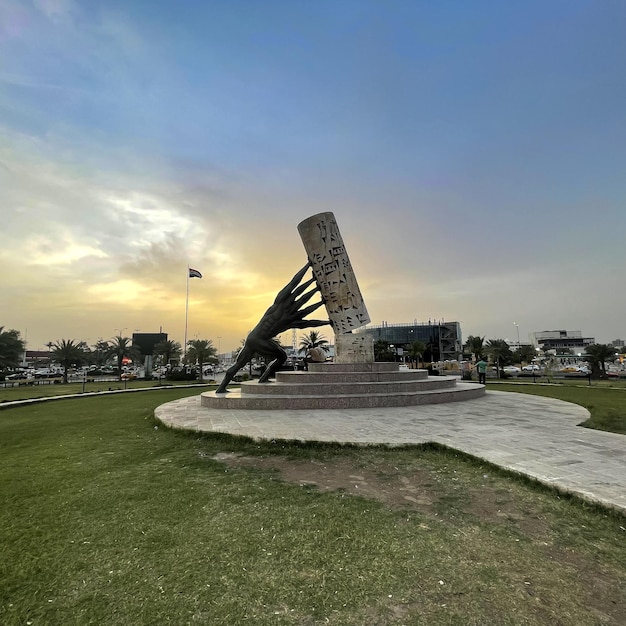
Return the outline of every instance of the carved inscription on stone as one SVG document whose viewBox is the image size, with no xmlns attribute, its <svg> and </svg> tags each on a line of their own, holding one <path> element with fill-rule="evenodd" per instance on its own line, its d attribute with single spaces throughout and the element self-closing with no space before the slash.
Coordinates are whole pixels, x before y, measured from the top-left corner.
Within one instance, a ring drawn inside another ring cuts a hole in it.
<svg viewBox="0 0 626 626">
<path fill-rule="evenodd" d="M 337 335 L 335 339 L 335 363 L 374 363 L 374 339 L 370 336 L 362 334 L 344 334 L 342 335 Z"/>
<path fill-rule="evenodd" d="M 298 224 L 298 230 L 312 265 L 312 270 L 327 310 L 330 322 L 336 334 L 348 333 L 353 329 L 366 325 L 370 319 L 333 213 L 325 212 L 313 216 Z"/>
</svg>

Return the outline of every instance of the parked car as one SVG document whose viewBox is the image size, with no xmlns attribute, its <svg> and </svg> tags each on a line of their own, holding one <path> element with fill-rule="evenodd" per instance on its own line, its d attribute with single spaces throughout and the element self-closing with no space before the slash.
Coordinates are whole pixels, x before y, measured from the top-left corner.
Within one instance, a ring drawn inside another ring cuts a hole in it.
<svg viewBox="0 0 626 626">
<path fill-rule="evenodd" d="M 523 366 L 522 370 L 527 371 L 538 371 L 541 369 L 540 366 L 539 366 L 535 364 L 528 364 L 530 365 Z"/>
<path fill-rule="evenodd" d="M 503 372 L 510 375 L 514 374 L 518 374 L 522 371 L 519 367 L 511 365 L 510 365 L 503 367 Z"/>
<path fill-rule="evenodd" d="M 6 376 L 6 380 L 24 380 L 28 378 L 27 374 L 23 372 L 16 372 Z"/>
<path fill-rule="evenodd" d="M 43 368 L 41 369 L 35 370 L 33 374 L 35 378 L 50 378 L 55 377 L 63 375 L 50 368 Z"/>
</svg>

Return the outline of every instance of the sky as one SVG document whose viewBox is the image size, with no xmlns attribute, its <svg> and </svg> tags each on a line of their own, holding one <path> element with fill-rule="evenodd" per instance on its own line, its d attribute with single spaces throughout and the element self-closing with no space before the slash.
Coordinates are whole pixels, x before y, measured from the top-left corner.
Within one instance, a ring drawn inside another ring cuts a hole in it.
<svg viewBox="0 0 626 626">
<path fill-rule="evenodd" d="M 182 343 L 188 302 L 187 339 L 209 339 L 223 352 L 237 348 L 278 293 L 307 259 L 296 225 L 316 212 L 334 212 L 373 324 L 436 320 L 459 321 L 464 341 L 470 335 L 526 341 L 530 332 L 555 329 L 578 330 L 602 343 L 626 337 L 626 3 L 621 0 L 530 0 L 523 2 L 444 0 L 208 0 L 204 2 L 165 0 L 0 0 L 0 326 L 17 329 L 33 351 L 60 339 L 94 342 L 121 334 L 162 331 Z M 190 280 L 187 300 L 187 266 L 204 275 Z M 332 339 L 330 326 L 318 330 Z"/>
</svg>

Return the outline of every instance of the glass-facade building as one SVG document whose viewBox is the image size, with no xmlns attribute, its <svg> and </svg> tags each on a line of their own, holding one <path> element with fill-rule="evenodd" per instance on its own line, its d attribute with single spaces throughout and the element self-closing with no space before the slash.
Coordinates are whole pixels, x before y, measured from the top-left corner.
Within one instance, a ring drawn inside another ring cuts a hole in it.
<svg viewBox="0 0 626 626">
<path fill-rule="evenodd" d="M 366 334 L 372 336 L 375 342 L 381 340 L 397 348 L 408 349 L 409 345 L 417 340 L 426 344 L 429 360 L 435 361 L 458 360 L 462 354 L 462 341 L 460 323 L 456 322 L 442 322 L 436 323 L 389 324 L 385 323 L 378 326 L 369 326 L 360 328 L 352 331 L 356 334 Z"/>
</svg>

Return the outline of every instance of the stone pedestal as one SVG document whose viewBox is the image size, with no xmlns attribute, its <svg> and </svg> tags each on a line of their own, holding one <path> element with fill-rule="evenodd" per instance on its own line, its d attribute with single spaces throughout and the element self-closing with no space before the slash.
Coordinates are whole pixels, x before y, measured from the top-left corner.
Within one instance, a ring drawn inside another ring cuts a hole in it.
<svg viewBox="0 0 626 626">
<path fill-rule="evenodd" d="M 458 382 L 456 378 L 443 376 L 429 377 L 427 370 L 399 370 L 398 363 L 384 362 L 365 363 L 310 363 L 308 372 L 296 372 L 280 371 L 276 373 L 276 382 L 267 384 L 250 381 L 242 383 L 240 389 L 233 390 L 227 394 L 217 394 L 213 391 L 201 393 L 201 405 L 207 408 L 257 410 L 374 408 L 412 406 L 468 400 L 482 397 L 486 391 L 484 385 Z"/>
<path fill-rule="evenodd" d="M 370 336 L 347 333 L 335 335 L 335 363 L 374 363 L 374 339 Z"/>
</svg>

